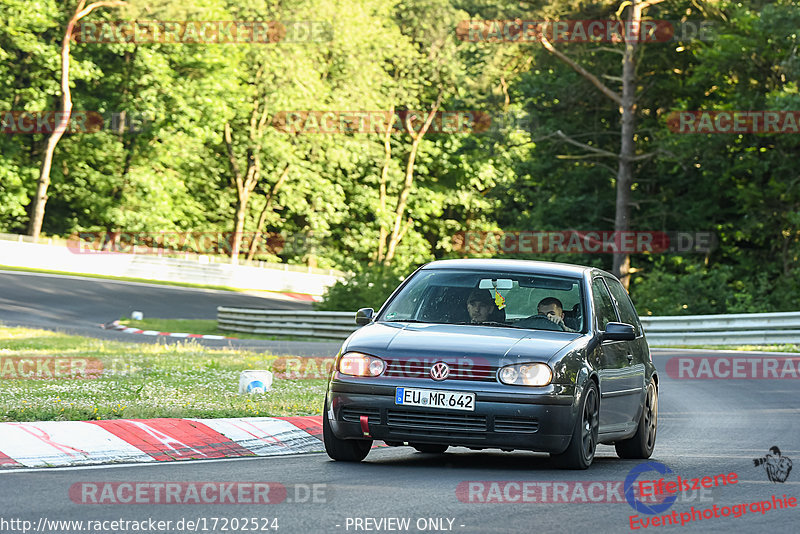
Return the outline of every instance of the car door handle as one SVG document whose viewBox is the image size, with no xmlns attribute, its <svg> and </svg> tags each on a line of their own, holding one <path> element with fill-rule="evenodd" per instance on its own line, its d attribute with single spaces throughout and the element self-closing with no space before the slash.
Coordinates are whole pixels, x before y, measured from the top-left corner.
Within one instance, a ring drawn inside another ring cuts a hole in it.
<svg viewBox="0 0 800 534">
<path fill-rule="evenodd" d="M 634 360 L 634 356 L 631 354 L 627 354 L 627 357 L 629 364 L 632 364 Z"/>
</svg>

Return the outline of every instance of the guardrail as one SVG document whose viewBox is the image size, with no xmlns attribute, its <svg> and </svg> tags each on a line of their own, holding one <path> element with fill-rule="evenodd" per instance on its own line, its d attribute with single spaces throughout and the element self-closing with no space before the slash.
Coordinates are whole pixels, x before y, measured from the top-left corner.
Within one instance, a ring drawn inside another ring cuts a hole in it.
<svg viewBox="0 0 800 534">
<path fill-rule="evenodd" d="M 355 313 L 343 312 L 292 311 L 294 310 L 279 311 L 244 308 L 217 307 L 217 321 L 220 329 L 228 331 L 272 335 L 343 340 L 359 327 L 355 323 Z"/>
<path fill-rule="evenodd" d="M 783 312 L 777 313 L 681 316 L 665 317 L 642 317 L 641 319 L 648 341 L 652 345 L 754 345 L 800 343 L 800 312 Z M 309 337 L 343 340 L 359 327 L 354 324 L 355 312 L 277 311 L 243 308 L 217 307 L 217 318 L 220 329 L 229 331 L 284 336 Z"/>
<path fill-rule="evenodd" d="M 800 312 L 779 312 L 773 313 L 677 316 L 667 317 L 642 317 L 641 319 L 649 344 L 655 345 L 756 345 L 800 343 Z"/>
</svg>

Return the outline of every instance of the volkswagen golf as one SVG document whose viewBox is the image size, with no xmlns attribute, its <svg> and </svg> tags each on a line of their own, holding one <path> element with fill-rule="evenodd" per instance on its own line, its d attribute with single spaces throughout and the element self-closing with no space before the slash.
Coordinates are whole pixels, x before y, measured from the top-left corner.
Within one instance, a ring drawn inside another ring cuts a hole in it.
<svg viewBox="0 0 800 534">
<path fill-rule="evenodd" d="M 418 269 L 397 288 L 377 313 L 367 307 L 356 312 L 356 324 L 363 325 L 344 342 L 329 377 L 323 414 L 323 439 L 328 456 L 338 461 L 362 461 L 376 439 L 392 446 L 410 446 L 423 453 L 443 453 L 451 446 L 547 452 L 560 467 L 585 470 L 592 463 L 598 443 L 613 444 L 621 458 L 649 458 L 656 444 L 658 377 L 637 313 L 623 285 L 612 275 L 596 268 L 547 262 L 467 259 L 435 261 Z"/>
</svg>

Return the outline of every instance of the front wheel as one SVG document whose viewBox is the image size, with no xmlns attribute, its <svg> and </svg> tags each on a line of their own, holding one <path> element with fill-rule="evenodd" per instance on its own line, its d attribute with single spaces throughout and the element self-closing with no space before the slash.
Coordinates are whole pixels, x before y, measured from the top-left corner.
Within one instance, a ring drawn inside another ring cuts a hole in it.
<svg viewBox="0 0 800 534">
<path fill-rule="evenodd" d="M 372 446 L 373 440 L 343 440 L 336 437 L 333 432 L 328 418 L 327 399 L 326 400 L 323 413 L 323 440 L 326 452 L 330 458 L 337 461 L 356 462 L 362 461 L 368 454 Z"/>
<path fill-rule="evenodd" d="M 566 450 L 560 454 L 553 455 L 560 467 L 568 469 L 587 469 L 592 463 L 598 442 L 599 422 L 599 397 L 597 387 L 593 380 L 589 380 L 584 392 L 578 419 L 574 428 L 570 443 Z"/>
<path fill-rule="evenodd" d="M 625 459 L 648 459 L 652 454 L 655 446 L 657 430 L 658 400 L 657 389 L 653 378 L 648 385 L 645 403 L 636 433 L 631 438 L 616 442 L 615 447 L 618 457 Z"/>
</svg>

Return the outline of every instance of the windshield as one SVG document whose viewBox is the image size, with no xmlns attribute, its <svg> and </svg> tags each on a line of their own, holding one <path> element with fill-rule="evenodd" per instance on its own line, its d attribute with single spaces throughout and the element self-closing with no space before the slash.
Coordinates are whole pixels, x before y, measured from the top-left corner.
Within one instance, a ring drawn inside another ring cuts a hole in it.
<svg viewBox="0 0 800 534">
<path fill-rule="evenodd" d="M 580 332 L 584 331 L 581 279 L 545 275 L 495 271 L 479 271 L 435 269 L 419 271 L 390 302 L 378 317 L 378 321 L 436 323 L 441 324 L 470 324 L 475 325 Z"/>
</svg>

